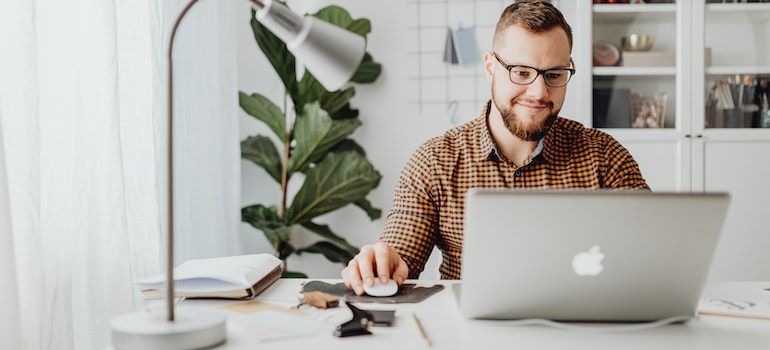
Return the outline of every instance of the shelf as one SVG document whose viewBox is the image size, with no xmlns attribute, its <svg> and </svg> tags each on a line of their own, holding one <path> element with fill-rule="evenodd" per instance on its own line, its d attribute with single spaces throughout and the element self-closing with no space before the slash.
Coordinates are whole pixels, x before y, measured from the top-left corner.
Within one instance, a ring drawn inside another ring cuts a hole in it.
<svg viewBox="0 0 770 350">
<path fill-rule="evenodd" d="M 770 3 L 740 3 L 736 4 L 706 4 L 706 15 L 709 19 L 709 21 L 728 23 L 738 20 L 747 19 L 754 22 L 767 22 L 770 18 Z"/>
<path fill-rule="evenodd" d="M 593 67 L 592 72 L 595 76 L 676 76 L 676 67 L 633 67 L 613 66 L 611 67 Z"/>
<path fill-rule="evenodd" d="M 674 13 L 676 10 L 676 4 L 593 4 L 593 11 L 595 14 L 602 13 L 618 14 L 619 13 L 630 13 L 634 14 L 641 13 L 656 13 L 667 12 Z"/>
<path fill-rule="evenodd" d="M 770 66 L 757 66 L 753 67 L 735 66 L 715 66 L 711 67 L 706 67 L 705 72 L 708 75 L 732 75 L 736 74 L 747 75 L 770 75 Z"/>
<path fill-rule="evenodd" d="M 659 22 L 662 14 L 669 15 L 673 18 L 677 9 L 675 4 L 593 4 L 593 14 L 595 22 L 610 23 L 627 23 L 639 20 L 646 21 Z"/>
</svg>

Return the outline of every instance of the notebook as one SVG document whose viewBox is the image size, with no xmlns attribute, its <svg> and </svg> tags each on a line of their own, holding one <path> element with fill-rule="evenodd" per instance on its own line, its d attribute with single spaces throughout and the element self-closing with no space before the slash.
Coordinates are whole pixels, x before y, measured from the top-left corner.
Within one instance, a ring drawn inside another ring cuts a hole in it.
<svg viewBox="0 0 770 350">
<path fill-rule="evenodd" d="M 720 234 L 729 204 L 729 195 L 725 193 L 658 193 L 643 191 L 548 190 L 543 191 L 472 189 L 466 197 L 464 231 L 462 278 L 456 289 L 460 313 L 467 318 L 494 319 L 518 319 L 541 318 L 566 321 L 636 322 L 658 320 L 670 317 L 695 315 L 697 305 Z"/>
</svg>

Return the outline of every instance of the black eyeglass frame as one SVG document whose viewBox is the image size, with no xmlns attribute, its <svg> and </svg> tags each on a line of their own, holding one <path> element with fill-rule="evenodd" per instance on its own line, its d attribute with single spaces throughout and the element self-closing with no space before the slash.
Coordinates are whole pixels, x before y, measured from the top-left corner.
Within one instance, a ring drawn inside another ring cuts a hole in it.
<svg viewBox="0 0 770 350">
<path fill-rule="evenodd" d="M 575 68 L 554 68 L 542 70 L 533 67 L 522 65 L 510 65 L 502 61 L 500 57 L 495 53 L 497 52 L 492 52 L 498 62 L 508 71 L 509 81 L 514 84 L 519 85 L 530 85 L 536 80 L 538 76 L 543 75 L 545 84 L 550 87 L 563 87 L 567 85 L 576 72 Z M 515 83 L 511 77 L 511 70 L 517 67 L 524 68 L 533 70 L 537 72 L 530 82 L 525 84 Z M 549 83 L 547 78 L 545 74 L 550 71 L 568 71 L 570 74 L 567 80 L 564 84 L 560 85 L 553 85 Z M 573 58 L 570 58 L 570 63 L 574 66 Z"/>
</svg>

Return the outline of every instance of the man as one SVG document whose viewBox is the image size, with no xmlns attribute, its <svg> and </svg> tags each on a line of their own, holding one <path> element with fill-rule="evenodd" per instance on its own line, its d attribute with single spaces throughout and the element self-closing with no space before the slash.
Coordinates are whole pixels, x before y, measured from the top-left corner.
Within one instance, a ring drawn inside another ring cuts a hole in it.
<svg viewBox="0 0 770 350">
<path fill-rule="evenodd" d="M 540 1 L 519 1 L 505 8 L 498 22 L 493 39 L 493 51 L 484 55 L 485 73 L 491 85 L 492 96 L 479 118 L 447 131 L 444 135 L 427 141 L 413 155 L 402 171 L 395 193 L 395 198 L 379 243 L 365 245 L 342 272 L 344 283 L 358 294 L 363 294 L 363 283 L 370 287 L 377 276 L 383 284 L 391 278 L 400 285 L 405 279 L 418 277 L 434 246 L 442 251 L 441 279 L 460 279 L 464 201 L 467 190 L 476 187 L 649 189 L 634 159 L 616 140 L 599 130 L 585 128 L 579 123 L 557 116 L 565 98 L 566 86 L 574 72 L 574 65 L 571 59 L 572 32 L 559 10 L 549 3 Z M 527 218 L 500 218 L 501 225 L 516 225 L 516 221 Z"/>
</svg>

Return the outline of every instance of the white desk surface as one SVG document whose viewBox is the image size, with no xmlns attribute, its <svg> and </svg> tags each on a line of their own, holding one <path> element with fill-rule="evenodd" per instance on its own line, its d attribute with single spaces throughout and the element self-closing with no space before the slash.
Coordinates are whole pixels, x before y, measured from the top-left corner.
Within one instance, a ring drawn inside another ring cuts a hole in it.
<svg viewBox="0 0 770 350">
<path fill-rule="evenodd" d="M 386 304 L 356 303 L 358 307 L 366 309 L 396 309 L 396 319 L 392 327 L 370 327 L 371 335 L 338 338 L 327 332 L 285 340 L 261 341 L 240 325 L 228 322 L 228 337 L 226 343 L 216 349 L 423 349 L 429 348 L 421 337 L 411 314 L 415 313 L 419 318 L 431 340 L 433 349 L 501 349 L 506 348 L 529 349 L 707 349 L 770 349 L 770 320 L 764 320 L 719 316 L 700 316 L 684 324 L 677 324 L 644 330 L 600 333 L 564 330 L 542 325 L 516 326 L 464 319 L 459 315 L 450 281 L 411 280 L 406 282 L 428 286 L 442 283 L 448 288 L 417 304 Z M 708 284 L 702 297 L 761 300 L 770 303 L 770 295 L 763 293 L 762 288 L 770 288 L 770 282 L 720 282 Z M 301 283 L 308 281 L 303 279 L 280 279 L 254 300 L 288 307 L 296 305 L 300 296 Z M 211 308 L 243 302 L 239 301 L 207 300 L 186 300 L 177 306 L 181 308 Z M 324 312 L 343 321 L 350 319 L 350 310 L 341 303 L 340 307 L 319 312 Z M 334 284 L 340 280 L 324 280 Z"/>
</svg>

